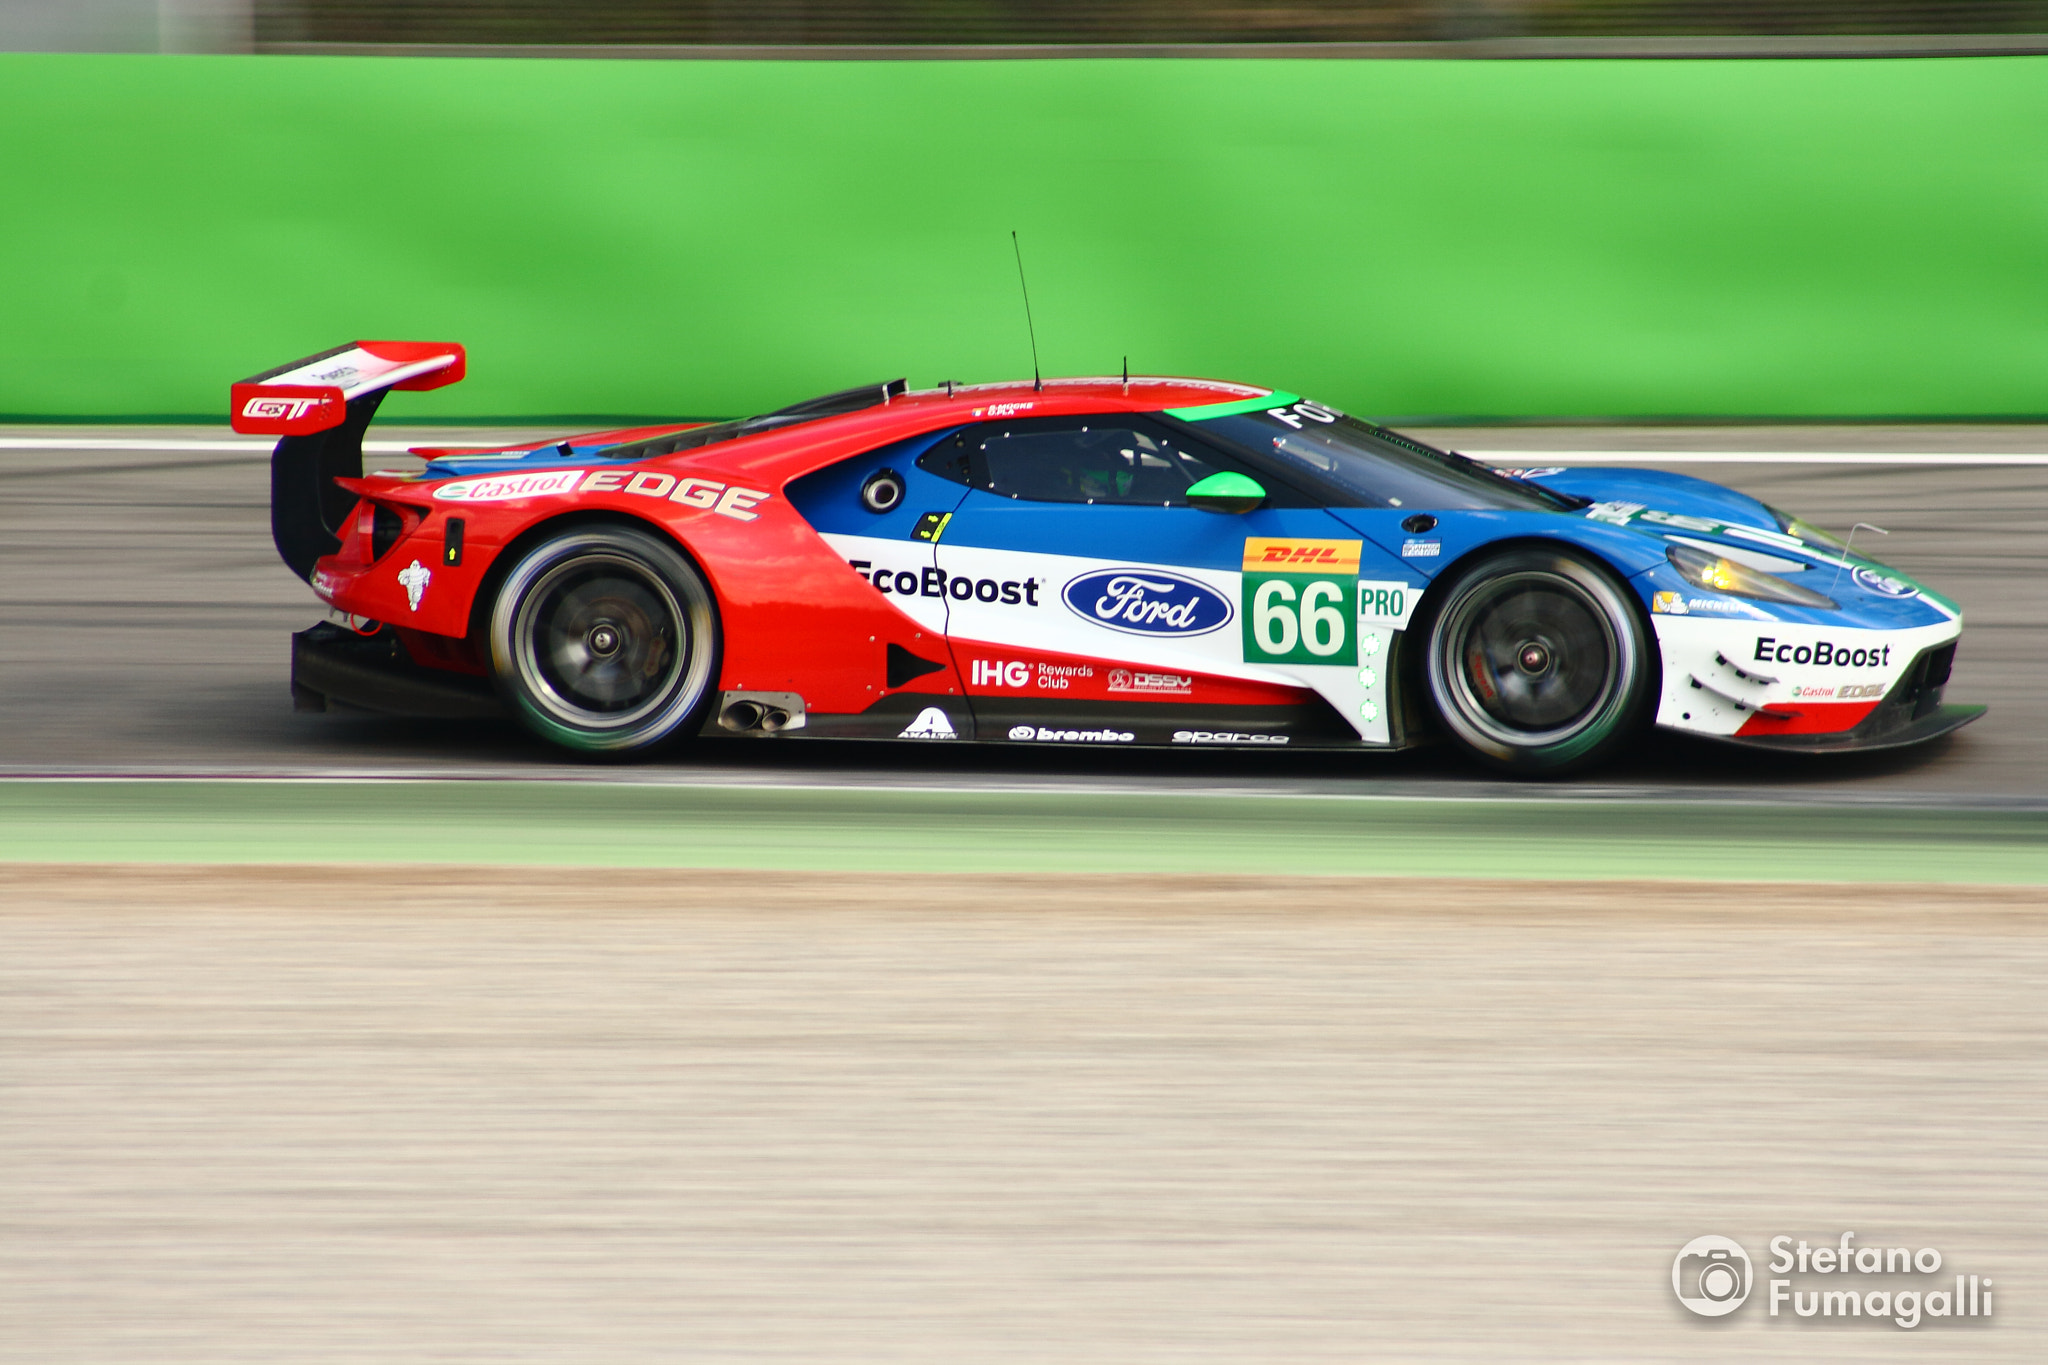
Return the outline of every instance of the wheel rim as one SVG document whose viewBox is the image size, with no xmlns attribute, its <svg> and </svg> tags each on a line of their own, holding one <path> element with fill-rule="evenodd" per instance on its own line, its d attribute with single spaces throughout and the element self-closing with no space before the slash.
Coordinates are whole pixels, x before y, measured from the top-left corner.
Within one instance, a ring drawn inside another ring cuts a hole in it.
<svg viewBox="0 0 2048 1365">
<path fill-rule="evenodd" d="M 1624 669 L 1623 645 L 1606 610 L 1584 587 L 1559 574 L 1527 570 L 1490 579 L 1456 601 L 1439 637 L 1438 674 L 1462 720 L 1495 741 L 1521 749 L 1559 744 L 1602 723 Z"/>
<path fill-rule="evenodd" d="M 550 566 L 522 597 L 513 625 L 513 652 L 521 677 L 533 699 L 556 720 L 584 729 L 627 729 L 662 707 L 675 691 L 691 652 L 688 616 L 669 587 L 632 558 L 614 553 L 585 552 Z"/>
</svg>

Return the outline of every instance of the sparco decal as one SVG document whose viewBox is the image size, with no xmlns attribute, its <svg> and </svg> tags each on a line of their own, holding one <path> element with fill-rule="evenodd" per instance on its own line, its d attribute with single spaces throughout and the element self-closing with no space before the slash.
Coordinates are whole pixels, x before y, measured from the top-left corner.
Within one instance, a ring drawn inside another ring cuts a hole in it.
<svg viewBox="0 0 2048 1365">
<path fill-rule="evenodd" d="M 1782 643 L 1771 637 L 1758 637 L 1752 657 L 1757 661 L 1844 667 L 1889 667 L 1890 645 L 1851 648 L 1823 641 L 1810 645 Z"/>
<path fill-rule="evenodd" d="M 1246 744 L 1263 745 L 1286 745 L 1290 739 L 1286 735 L 1180 730 L 1173 733 L 1172 742 L 1178 744 L 1207 744 L 1230 745 Z"/>
<path fill-rule="evenodd" d="M 950 575 L 937 567 L 923 566 L 906 570 L 896 570 L 886 566 L 876 567 L 868 560 L 848 560 L 849 565 L 884 595 L 917 596 L 996 604 L 1039 606 L 1038 593 L 1042 580 L 1034 578 L 1019 580 L 978 579 L 968 575 Z"/>
<path fill-rule="evenodd" d="M 1170 572 L 1129 568 L 1095 571 L 1072 579 L 1063 590 L 1064 602 L 1077 616 L 1107 628 L 1131 634 L 1190 636 L 1205 634 L 1221 629 L 1233 619 L 1234 611 L 1228 599 L 1208 586 Z"/>
</svg>

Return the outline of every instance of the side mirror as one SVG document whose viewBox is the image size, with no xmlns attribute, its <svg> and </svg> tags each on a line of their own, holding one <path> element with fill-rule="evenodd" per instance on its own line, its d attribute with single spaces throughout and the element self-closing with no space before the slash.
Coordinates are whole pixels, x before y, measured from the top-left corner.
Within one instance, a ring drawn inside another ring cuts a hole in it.
<svg viewBox="0 0 2048 1365">
<path fill-rule="evenodd" d="M 1210 475 L 1190 486 L 1186 492 L 1189 505 L 1203 510 L 1220 513 L 1241 514 L 1256 509 L 1267 497 L 1266 491 L 1258 482 L 1241 473 L 1226 471 Z"/>
</svg>

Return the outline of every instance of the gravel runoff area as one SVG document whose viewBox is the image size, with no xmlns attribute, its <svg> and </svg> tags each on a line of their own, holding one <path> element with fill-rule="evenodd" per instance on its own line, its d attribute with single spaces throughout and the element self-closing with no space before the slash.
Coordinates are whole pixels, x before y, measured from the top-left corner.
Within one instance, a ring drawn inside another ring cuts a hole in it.
<svg viewBox="0 0 2048 1365">
<path fill-rule="evenodd" d="M 0 1362 L 877 1361 L 986 1362 L 2040 1360 L 2048 1351 L 2048 1002 L 2044 888 L 1307 878 L 297 866 L 59 866 L 13 863 L 0 882 Z M 1763 1265 L 1773 1235 L 1832 1245 L 1848 1230 L 1864 1244 L 1938 1248 L 1944 1270 L 2000 1285 L 1991 1320 L 1840 1323 L 1769 1317 L 1763 1289 L 1729 1319 L 1694 1319 L 1672 1297 L 1672 1256 L 1698 1234 L 1733 1236 Z"/>
</svg>

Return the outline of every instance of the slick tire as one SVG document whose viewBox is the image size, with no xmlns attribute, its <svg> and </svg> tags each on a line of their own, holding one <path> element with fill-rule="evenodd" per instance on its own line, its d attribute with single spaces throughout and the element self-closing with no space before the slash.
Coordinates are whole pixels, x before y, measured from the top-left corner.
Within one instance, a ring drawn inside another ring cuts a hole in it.
<svg viewBox="0 0 2048 1365">
<path fill-rule="evenodd" d="M 1600 567 L 1565 551 L 1533 549 L 1503 552 L 1468 565 L 1446 586 L 1428 638 L 1425 666 L 1427 692 L 1442 729 L 1455 745 L 1485 765 L 1519 775 L 1553 777 L 1583 770 L 1610 759 L 1643 728 L 1659 668 L 1649 630 L 1627 589 Z"/>
<path fill-rule="evenodd" d="M 644 754 L 695 732 L 712 703 L 720 636 L 714 599 L 700 572 L 672 544 L 652 533 L 620 526 L 594 525 L 564 531 L 532 547 L 512 566 L 494 602 L 487 629 L 496 687 L 528 728 L 547 740 L 584 753 L 619 757 Z"/>
</svg>

